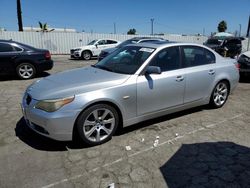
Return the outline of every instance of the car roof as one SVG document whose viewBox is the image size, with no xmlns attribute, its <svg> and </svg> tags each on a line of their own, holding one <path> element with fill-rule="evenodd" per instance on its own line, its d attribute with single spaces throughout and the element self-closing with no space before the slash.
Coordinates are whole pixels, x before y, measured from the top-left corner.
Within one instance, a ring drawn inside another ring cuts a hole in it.
<svg viewBox="0 0 250 188">
<path fill-rule="evenodd" d="M 138 46 L 142 47 L 155 48 L 167 47 L 174 46 L 184 46 L 186 45 L 191 46 L 195 46 L 202 47 L 207 49 L 211 49 L 203 45 L 195 43 L 187 43 L 181 42 L 165 41 L 156 41 L 154 42 L 142 43 L 130 44 L 126 46 Z"/>
<path fill-rule="evenodd" d="M 165 40 L 163 38 L 159 37 L 134 37 L 127 40 L 151 40 L 149 39 L 155 40 L 153 39 L 161 40 Z"/>
</svg>

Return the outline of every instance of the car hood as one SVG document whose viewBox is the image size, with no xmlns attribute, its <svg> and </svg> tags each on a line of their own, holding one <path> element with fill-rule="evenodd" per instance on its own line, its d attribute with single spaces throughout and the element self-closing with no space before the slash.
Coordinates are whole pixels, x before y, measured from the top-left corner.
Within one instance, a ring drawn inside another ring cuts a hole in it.
<svg viewBox="0 0 250 188">
<path fill-rule="evenodd" d="M 59 73 L 53 75 L 37 81 L 31 85 L 27 88 L 27 92 L 36 100 L 52 99 L 62 98 L 71 96 L 83 93 L 106 88 L 122 84 L 124 82 L 131 76 L 129 75 L 119 74 L 99 69 L 92 67 L 84 67 L 86 68 L 81 68 L 63 72 Z"/>
<path fill-rule="evenodd" d="M 70 49 L 72 50 L 81 49 L 81 50 L 88 49 L 95 47 L 94 45 L 84 45 L 86 46 L 81 46 Z"/>
<path fill-rule="evenodd" d="M 244 55 L 250 58 L 250 51 L 245 51 L 247 52 L 241 53 Z"/>
</svg>

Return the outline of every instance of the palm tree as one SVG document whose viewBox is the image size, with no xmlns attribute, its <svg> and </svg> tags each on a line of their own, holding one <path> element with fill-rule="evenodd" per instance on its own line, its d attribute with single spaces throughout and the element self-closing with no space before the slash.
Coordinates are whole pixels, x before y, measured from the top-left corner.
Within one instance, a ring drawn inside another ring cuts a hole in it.
<svg viewBox="0 0 250 188">
<path fill-rule="evenodd" d="M 42 33 L 43 32 L 49 32 L 54 31 L 54 29 L 48 30 L 48 26 L 47 23 L 42 24 L 39 20 L 39 25 Z"/>
<path fill-rule="evenodd" d="M 19 31 L 23 31 L 22 15 L 21 6 L 21 0 L 17 0 L 17 10 L 18 24 Z"/>
<path fill-rule="evenodd" d="M 219 23 L 217 28 L 219 32 L 225 32 L 227 29 L 227 25 L 226 21 L 223 20 Z"/>
</svg>

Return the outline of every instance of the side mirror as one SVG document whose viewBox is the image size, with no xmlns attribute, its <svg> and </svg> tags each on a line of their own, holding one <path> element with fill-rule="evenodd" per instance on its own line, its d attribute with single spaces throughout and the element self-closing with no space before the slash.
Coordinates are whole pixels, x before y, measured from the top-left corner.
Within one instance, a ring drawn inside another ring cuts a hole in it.
<svg viewBox="0 0 250 188">
<path fill-rule="evenodd" d="M 157 66 L 148 66 L 146 69 L 145 73 L 148 74 L 161 74 L 161 68 Z"/>
<path fill-rule="evenodd" d="M 96 48 L 98 48 L 98 44 L 95 44 Z"/>
</svg>

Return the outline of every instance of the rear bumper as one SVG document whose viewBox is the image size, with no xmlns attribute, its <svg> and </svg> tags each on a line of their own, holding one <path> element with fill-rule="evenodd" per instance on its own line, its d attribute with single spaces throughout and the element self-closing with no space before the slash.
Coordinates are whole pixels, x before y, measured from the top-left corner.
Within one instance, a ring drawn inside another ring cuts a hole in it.
<svg viewBox="0 0 250 188">
<path fill-rule="evenodd" d="M 37 69 L 38 71 L 42 71 L 51 70 L 53 68 L 54 64 L 53 60 L 43 60 L 37 64 Z"/>
</svg>

